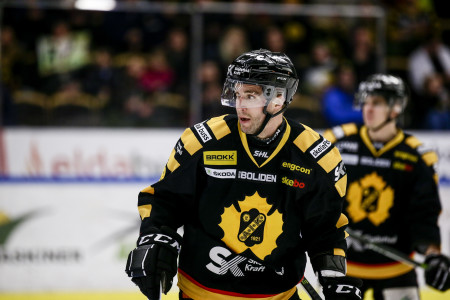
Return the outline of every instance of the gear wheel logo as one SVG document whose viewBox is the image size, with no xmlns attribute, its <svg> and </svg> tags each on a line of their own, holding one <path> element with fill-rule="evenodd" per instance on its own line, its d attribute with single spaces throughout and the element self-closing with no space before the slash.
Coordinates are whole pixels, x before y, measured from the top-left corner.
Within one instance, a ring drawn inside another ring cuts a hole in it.
<svg viewBox="0 0 450 300">
<path fill-rule="evenodd" d="M 221 239 L 237 254 L 244 252 L 248 249 L 259 258 L 263 261 L 266 256 L 271 254 L 273 250 L 277 248 L 276 240 L 282 233 L 283 222 L 282 215 L 277 209 L 273 209 L 272 205 L 268 204 L 266 198 L 262 198 L 256 191 L 252 196 L 246 196 L 244 200 L 239 200 L 236 206 L 232 205 L 225 207 L 220 226 L 224 232 L 224 237 Z"/>
<path fill-rule="evenodd" d="M 348 214 L 354 223 L 360 222 L 367 218 L 372 223 L 376 226 L 378 226 L 386 220 L 389 216 L 389 210 L 392 206 L 394 201 L 394 190 L 375 172 L 367 175 L 363 178 L 350 184 L 348 190 L 347 196 L 346 198 L 349 204 L 347 208 Z"/>
</svg>

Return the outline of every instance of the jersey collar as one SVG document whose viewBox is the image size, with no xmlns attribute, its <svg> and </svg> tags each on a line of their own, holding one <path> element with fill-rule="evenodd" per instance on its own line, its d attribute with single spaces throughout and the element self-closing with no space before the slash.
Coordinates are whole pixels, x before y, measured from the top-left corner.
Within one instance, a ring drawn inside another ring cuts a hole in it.
<svg viewBox="0 0 450 300">
<path fill-rule="evenodd" d="M 290 134 L 291 128 L 286 119 L 284 120 L 286 123 L 286 127 L 282 137 L 279 143 L 276 148 L 268 158 L 260 165 L 258 164 L 252 155 L 248 145 L 247 135 L 241 130 L 240 123 L 238 122 L 239 133 L 241 140 L 243 146 L 247 154 L 256 166 L 259 168 L 263 167 L 265 165 L 277 155 L 286 143 L 288 139 Z"/>
<path fill-rule="evenodd" d="M 372 142 L 369 137 L 368 132 L 368 130 L 366 126 L 362 126 L 360 132 L 361 139 L 370 151 L 374 157 L 378 157 L 382 155 L 384 153 L 393 148 L 400 143 L 404 138 L 404 134 L 402 130 L 399 130 L 395 137 L 392 139 L 381 148 L 378 150 L 374 147 Z"/>
</svg>

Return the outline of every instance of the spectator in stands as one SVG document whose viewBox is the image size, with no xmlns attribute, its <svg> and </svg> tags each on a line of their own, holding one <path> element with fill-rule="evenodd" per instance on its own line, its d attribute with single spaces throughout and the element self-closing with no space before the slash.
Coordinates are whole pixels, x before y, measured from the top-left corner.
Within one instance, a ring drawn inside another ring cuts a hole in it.
<svg viewBox="0 0 450 300">
<path fill-rule="evenodd" d="M 203 59 L 208 60 L 214 60 L 219 61 L 221 60 L 220 51 L 220 41 L 222 38 L 226 29 L 224 26 L 225 22 L 226 16 L 222 15 L 217 16 L 216 14 L 206 14 L 204 17 L 204 22 L 205 26 L 204 28 L 203 43 L 203 47 L 202 51 L 203 55 Z"/>
<path fill-rule="evenodd" d="M 441 97 L 450 93 L 450 48 L 442 42 L 439 32 L 436 32 L 430 27 L 429 37 L 425 40 L 414 50 L 408 58 L 408 75 L 412 91 L 412 95 L 411 99 L 413 111 L 412 119 L 414 128 L 442 129 L 445 125 L 441 124 L 442 120 L 445 116 L 446 105 L 442 106 L 442 100 L 448 96 Z"/>
<path fill-rule="evenodd" d="M 418 94 L 421 94 L 423 90 L 425 79 L 430 75 L 436 73 L 441 75 L 444 81 L 444 85 L 448 88 L 450 87 L 450 48 L 442 42 L 439 35 L 430 31 L 429 37 L 414 50 L 409 57 L 408 68 L 409 77 L 413 88 Z"/>
<path fill-rule="evenodd" d="M 397 57 L 407 56 L 416 45 L 421 43 L 425 39 L 426 39 L 429 33 L 428 31 L 430 26 L 433 22 L 435 17 L 430 6 L 422 5 L 427 1 L 407 0 L 403 0 L 399 1 L 383 1 L 387 7 L 387 15 L 388 19 L 387 28 L 387 51 L 388 55 L 394 55 Z"/>
<path fill-rule="evenodd" d="M 236 26 L 230 26 L 225 32 L 223 36 L 220 41 L 219 48 L 222 66 L 226 66 L 242 53 L 247 52 L 250 48 L 248 43 L 248 39 L 245 31 L 242 27 Z"/>
<path fill-rule="evenodd" d="M 112 55 L 111 51 L 107 48 L 98 48 L 93 51 L 93 57 L 92 61 L 83 71 L 83 82 L 84 90 L 89 93 L 95 96 L 105 95 L 108 98 L 110 98 L 113 89 L 115 85 L 119 84 L 117 69 L 113 66 L 112 61 Z"/>
<path fill-rule="evenodd" d="M 129 58 L 137 55 L 140 56 L 144 56 L 147 50 L 144 48 L 143 33 L 140 28 L 133 27 L 128 29 L 125 33 L 123 39 L 123 45 L 119 48 L 121 48 L 120 52 L 114 57 L 115 64 L 122 66 L 126 65 Z"/>
<path fill-rule="evenodd" d="M 80 31 L 76 32 L 71 30 L 69 23 L 63 20 L 58 20 L 53 25 L 51 35 L 42 35 L 39 39 L 37 47 L 39 73 L 45 80 L 46 91 L 50 93 L 56 92 L 61 88 L 69 81 L 73 80 L 76 75 L 75 72 L 79 70 L 89 62 L 89 57 L 90 37 L 89 33 Z"/>
<path fill-rule="evenodd" d="M 141 79 L 147 68 L 147 63 L 144 57 L 137 55 L 130 57 L 126 62 L 126 66 L 122 71 L 120 77 L 121 84 L 116 87 L 115 92 L 115 97 L 117 97 L 117 112 L 110 116 L 111 125 L 134 126 L 146 126 L 151 124 L 150 116 L 153 114 L 153 106 L 149 99 L 147 92 L 141 83 Z"/>
<path fill-rule="evenodd" d="M 151 53 L 148 60 L 148 67 L 140 79 L 141 86 L 142 86 L 149 96 L 154 110 L 151 117 L 152 123 L 153 126 L 172 127 L 182 127 L 186 125 L 185 122 L 186 96 L 177 92 L 174 88 L 175 78 L 175 74 L 167 59 L 166 54 L 162 48 L 158 48 Z"/>
<path fill-rule="evenodd" d="M 189 87 L 189 74 L 190 70 L 189 61 L 189 39 L 185 30 L 179 27 L 175 27 L 168 32 L 167 38 L 164 45 L 164 51 L 166 54 L 168 62 L 174 72 L 174 84 L 173 86 L 175 91 L 183 93 L 188 93 Z"/>
<path fill-rule="evenodd" d="M 201 84 L 202 88 L 202 119 L 205 119 L 222 114 L 223 114 L 224 108 L 221 104 L 220 101 L 222 90 L 222 82 L 221 71 L 217 62 L 216 61 L 208 60 L 209 61 L 204 61 L 200 67 L 199 76 L 199 80 Z"/>
<path fill-rule="evenodd" d="M 110 114 L 117 110 L 117 106 L 115 92 L 116 87 L 123 83 L 120 82 L 119 70 L 112 64 L 112 54 L 110 49 L 102 47 L 94 50 L 92 62 L 80 73 L 84 91 L 94 97 L 96 104 L 102 104 L 104 118 L 108 119 Z"/>
<path fill-rule="evenodd" d="M 353 123 L 362 124 L 363 122 L 361 110 L 354 109 L 354 96 L 356 85 L 355 73 L 351 64 L 342 64 L 335 70 L 334 83 L 324 94 L 322 100 L 322 112 L 327 123 L 330 127 L 347 123 Z"/>
<path fill-rule="evenodd" d="M 140 78 L 140 82 L 143 88 L 149 92 L 158 92 L 167 91 L 171 88 L 174 81 L 175 74 L 173 70 L 169 64 L 166 54 L 162 48 L 158 48 L 151 53 L 148 57 L 147 67 L 145 71 Z"/>
<path fill-rule="evenodd" d="M 376 53 L 375 45 L 372 31 L 368 27 L 364 26 L 356 26 L 352 32 L 348 53 L 351 53 L 351 56 L 354 68 L 356 78 L 356 82 L 358 83 L 366 79 L 368 76 L 377 72 L 377 64 L 379 60 Z"/>
<path fill-rule="evenodd" d="M 19 87 L 21 83 L 21 72 L 23 64 L 23 60 L 26 59 L 25 55 L 26 55 L 23 47 L 17 39 L 15 32 L 13 28 L 9 26 L 1 27 L 0 38 L 1 52 L 1 80 L 4 86 L 14 89 Z"/>
<path fill-rule="evenodd" d="M 323 92 L 329 87 L 332 81 L 333 71 L 336 67 L 336 59 L 332 53 L 330 48 L 326 42 L 321 40 L 314 43 L 311 49 L 311 62 L 304 71 L 304 91 L 309 95 L 315 97 L 321 97 Z"/>
<path fill-rule="evenodd" d="M 265 34 L 265 44 L 267 49 L 273 52 L 285 52 L 286 50 L 286 43 L 284 35 L 280 28 L 279 28 L 275 26 L 270 26 L 267 30 Z"/>
<path fill-rule="evenodd" d="M 450 129 L 450 103 L 449 92 L 444 86 L 442 76 L 438 74 L 432 74 L 425 79 L 422 97 L 418 99 L 421 103 L 420 108 L 421 115 L 425 116 L 423 128 L 425 129 L 438 130 L 446 130 Z"/>
<path fill-rule="evenodd" d="M 133 27 L 129 29 L 125 32 L 124 39 L 124 43 L 125 51 L 128 52 L 137 53 L 141 53 L 145 52 L 145 48 L 143 36 L 143 33 L 141 29 L 137 27 Z"/>
</svg>

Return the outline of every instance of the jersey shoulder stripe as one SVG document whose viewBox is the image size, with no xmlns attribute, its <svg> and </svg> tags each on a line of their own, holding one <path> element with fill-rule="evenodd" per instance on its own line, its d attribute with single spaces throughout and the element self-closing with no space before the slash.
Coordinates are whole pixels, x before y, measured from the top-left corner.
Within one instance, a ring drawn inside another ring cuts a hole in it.
<svg viewBox="0 0 450 300">
<path fill-rule="evenodd" d="M 329 155 L 330 152 L 333 152 L 334 147 L 331 142 L 326 139 L 308 126 L 301 124 L 304 128 L 300 133 L 295 139 L 293 143 L 304 153 L 310 155 L 314 160 L 319 161 L 323 159 L 322 166 L 328 165 L 325 163 L 334 155 Z M 336 153 L 339 154 L 339 152 Z"/>
<path fill-rule="evenodd" d="M 196 150 L 192 152 L 186 148 L 191 155 L 192 155 L 201 148 L 197 144 L 204 145 L 210 141 L 219 140 L 231 132 L 230 128 L 225 120 L 226 115 L 222 115 L 224 116 L 215 117 L 205 121 L 196 124 L 190 128 L 194 134 L 198 142 L 198 143 L 192 142 L 190 146 L 194 146 L 192 150 Z"/>
<path fill-rule="evenodd" d="M 409 146 L 414 149 L 417 149 L 418 146 L 422 145 L 422 143 L 419 139 L 414 136 L 407 136 L 405 139 L 405 144 Z"/>
<path fill-rule="evenodd" d="M 310 147 L 320 139 L 320 135 L 309 127 L 305 125 L 302 124 L 304 128 L 304 129 L 294 141 L 294 143 L 302 152 L 306 152 Z"/>
<path fill-rule="evenodd" d="M 405 144 L 414 149 L 417 151 L 427 166 L 431 166 L 437 163 L 438 161 L 438 156 L 436 152 L 432 149 L 423 144 L 419 139 L 414 136 L 408 135 L 405 140 Z"/>
<path fill-rule="evenodd" d="M 324 170 L 328 177 L 333 178 L 335 187 L 341 197 L 342 197 L 346 194 L 347 176 L 341 156 L 338 149 L 328 140 L 307 126 L 302 124 L 304 129 L 295 139 L 293 143 L 304 153 L 309 155 L 312 159 L 316 161 L 319 166 Z"/>
<path fill-rule="evenodd" d="M 205 144 L 211 141 L 219 140 L 231 133 L 231 130 L 227 123 L 226 119 L 230 119 L 227 114 L 198 123 L 184 131 L 170 155 L 167 163 L 164 169 L 160 180 L 164 178 L 166 174 L 166 169 L 171 172 L 173 172 L 179 167 L 183 160 L 188 159 L 186 152 L 191 156 L 195 154 L 205 146 Z"/>
<path fill-rule="evenodd" d="M 180 139 L 183 144 L 183 148 L 187 150 L 191 156 L 193 155 L 204 146 L 202 144 L 195 135 L 192 129 L 191 128 L 187 128 L 182 135 Z"/>
<path fill-rule="evenodd" d="M 224 118 L 228 115 L 224 115 L 222 116 L 212 118 L 206 122 L 207 125 L 211 130 L 216 139 L 219 140 L 225 136 L 231 133 L 231 130 Z"/>
<path fill-rule="evenodd" d="M 339 125 L 324 131 L 323 136 L 331 142 L 334 143 L 338 140 L 342 138 L 350 136 L 358 133 L 358 126 L 354 123 L 349 123 L 347 124 Z"/>
<path fill-rule="evenodd" d="M 179 163 L 175 158 L 176 151 L 173 149 L 169 157 L 169 159 L 167 163 L 167 168 L 172 172 L 179 167 L 180 164 Z"/>
</svg>

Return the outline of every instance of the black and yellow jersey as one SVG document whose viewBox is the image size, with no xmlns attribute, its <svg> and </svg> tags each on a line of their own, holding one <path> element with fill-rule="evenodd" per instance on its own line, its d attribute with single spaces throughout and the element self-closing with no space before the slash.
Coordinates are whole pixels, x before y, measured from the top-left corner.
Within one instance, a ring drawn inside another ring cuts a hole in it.
<svg viewBox="0 0 450 300">
<path fill-rule="evenodd" d="M 268 144 L 256 141 L 240 130 L 237 115 L 224 115 L 200 123 L 186 129 L 176 144 L 158 182 L 141 191 L 138 206 L 142 221 L 141 235 L 150 227 L 166 225 L 175 229 L 184 225 L 184 234 L 179 260 L 178 285 L 183 292 L 194 299 L 227 299 L 230 295 L 239 298 L 289 299 L 304 275 L 307 251 L 310 257 L 323 253 L 345 256 L 346 246 L 344 229 L 348 221 L 342 213 L 343 198 L 346 192 L 347 176 L 338 150 L 328 141 L 308 127 L 285 119 L 284 125 L 274 141 Z"/>
<path fill-rule="evenodd" d="M 412 255 L 417 246 L 433 244 L 440 245 L 440 234 L 438 224 L 438 216 L 441 210 L 441 206 L 438 193 L 438 180 L 435 168 L 437 161 L 436 153 L 424 145 L 415 137 L 399 130 L 394 138 L 385 144 L 372 143 L 368 135 L 366 127 L 353 124 L 346 124 L 331 128 L 323 133 L 324 137 L 331 141 L 339 150 L 348 172 L 348 182 L 347 193 L 344 203 L 344 210 L 349 220 L 349 228 L 361 234 L 373 242 L 390 246 L 406 254 Z M 348 275 L 368 279 L 382 279 L 395 277 L 404 274 L 414 268 L 400 263 L 367 249 L 361 244 L 349 238 L 350 243 L 348 254 Z"/>
</svg>

